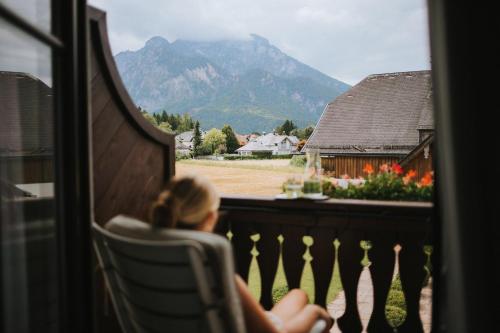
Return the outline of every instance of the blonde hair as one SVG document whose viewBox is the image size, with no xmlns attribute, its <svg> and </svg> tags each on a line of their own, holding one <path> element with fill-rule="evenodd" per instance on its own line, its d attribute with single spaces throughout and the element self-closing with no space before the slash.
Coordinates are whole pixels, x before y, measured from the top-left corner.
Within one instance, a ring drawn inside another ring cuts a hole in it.
<svg viewBox="0 0 500 333">
<path fill-rule="evenodd" d="M 198 176 L 186 176 L 182 177 L 174 177 L 169 183 L 164 191 L 160 193 L 155 203 L 153 203 L 150 214 L 150 219 L 153 227 L 170 228 L 174 228 L 181 224 L 190 227 L 195 227 L 204 220 L 208 213 L 215 211 L 219 208 L 220 200 L 219 196 L 213 185 L 206 178 Z"/>
</svg>

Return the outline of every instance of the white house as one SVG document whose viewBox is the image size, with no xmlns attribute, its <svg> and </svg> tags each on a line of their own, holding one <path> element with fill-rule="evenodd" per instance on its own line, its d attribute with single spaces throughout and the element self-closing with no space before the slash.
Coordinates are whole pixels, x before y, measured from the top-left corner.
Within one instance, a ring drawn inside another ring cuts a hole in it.
<svg viewBox="0 0 500 333">
<path fill-rule="evenodd" d="M 176 151 L 186 154 L 189 154 L 193 149 L 194 130 L 189 130 L 191 131 L 186 131 L 176 135 L 175 140 Z M 203 139 L 206 132 L 202 131 L 201 134 L 201 138 Z"/>
<path fill-rule="evenodd" d="M 247 144 L 240 148 L 236 150 L 240 155 L 251 155 L 257 153 L 262 153 L 269 152 L 273 155 L 281 155 L 290 154 L 297 151 L 297 144 L 299 140 L 294 136 L 281 135 L 277 135 L 274 133 L 268 133 L 257 138 L 251 141 Z"/>
</svg>

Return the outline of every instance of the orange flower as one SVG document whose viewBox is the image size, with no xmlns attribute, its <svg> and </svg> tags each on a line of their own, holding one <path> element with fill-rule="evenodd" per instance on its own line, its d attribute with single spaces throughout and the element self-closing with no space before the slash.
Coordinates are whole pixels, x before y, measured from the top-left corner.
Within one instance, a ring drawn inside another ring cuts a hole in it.
<svg viewBox="0 0 500 333">
<path fill-rule="evenodd" d="M 397 175 L 401 175 L 403 172 L 403 170 L 401 166 L 397 163 L 393 163 L 391 168 L 393 173 L 394 172 Z"/>
<path fill-rule="evenodd" d="M 388 164 L 384 164 L 382 165 L 381 165 L 379 169 L 380 169 L 380 172 L 387 173 L 389 172 L 389 166 Z"/>
<path fill-rule="evenodd" d="M 370 164 L 366 164 L 364 168 L 363 167 L 363 172 L 364 172 L 369 175 L 371 175 L 374 171 L 373 166 Z"/>
<path fill-rule="evenodd" d="M 425 187 L 426 186 L 432 185 L 433 181 L 432 175 L 431 172 L 427 172 L 422 178 L 420 182 L 420 185 Z"/>
<path fill-rule="evenodd" d="M 406 185 L 408 185 L 412 179 L 416 176 L 416 171 L 414 170 L 409 170 L 407 174 L 403 177 L 403 183 Z"/>
</svg>

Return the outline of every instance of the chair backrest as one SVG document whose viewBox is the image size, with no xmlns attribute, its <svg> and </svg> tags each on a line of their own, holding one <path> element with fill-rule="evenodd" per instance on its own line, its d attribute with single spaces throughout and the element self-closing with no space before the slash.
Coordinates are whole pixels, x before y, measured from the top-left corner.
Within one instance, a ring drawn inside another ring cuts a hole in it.
<svg viewBox="0 0 500 333">
<path fill-rule="evenodd" d="M 166 332 L 226 332 L 245 333 L 245 327 L 240 299 L 236 289 L 234 267 L 231 246 L 228 240 L 218 235 L 201 232 L 181 230 L 152 229 L 148 224 L 125 216 L 117 216 L 107 223 L 105 229 L 93 223 L 95 248 L 109 288 L 114 306 L 124 333 L 139 332 L 151 333 Z"/>
</svg>

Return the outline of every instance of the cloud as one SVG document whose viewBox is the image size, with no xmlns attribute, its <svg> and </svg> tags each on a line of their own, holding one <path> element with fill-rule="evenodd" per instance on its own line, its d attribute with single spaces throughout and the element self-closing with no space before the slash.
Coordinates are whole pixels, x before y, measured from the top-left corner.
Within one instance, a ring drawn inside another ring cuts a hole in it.
<svg viewBox="0 0 500 333">
<path fill-rule="evenodd" d="M 387 0 L 383 1 L 363 0 L 170 0 L 91 0 L 90 3 L 107 11 L 111 43 L 114 53 L 130 49 L 139 49 L 151 36 L 160 35 L 171 41 L 178 39 L 207 40 L 248 38 L 250 33 L 259 34 L 291 56 L 333 77 L 355 84 L 369 74 L 387 72 L 426 69 L 430 68 L 426 2 L 422 0 Z"/>
</svg>

